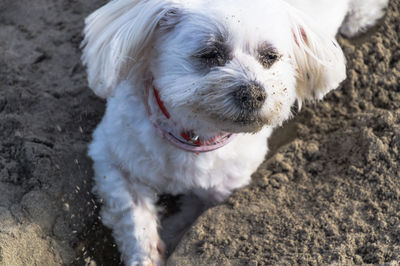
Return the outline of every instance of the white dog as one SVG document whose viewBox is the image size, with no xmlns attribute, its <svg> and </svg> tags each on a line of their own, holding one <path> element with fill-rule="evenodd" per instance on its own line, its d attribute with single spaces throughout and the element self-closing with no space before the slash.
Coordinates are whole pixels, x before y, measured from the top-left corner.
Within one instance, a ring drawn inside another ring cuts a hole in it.
<svg viewBox="0 0 400 266">
<path fill-rule="evenodd" d="M 164 248 L 159 236 L 156 203 L 158 194 L 165 193 L 176 194 L 190 191 L 211 203 L 218 203 L 227 198 L 233 190 L 248 185 L 251 175 L 263 160 L 267 152 L 267 140 L 272 130 L 290 117 L 293 105 L 309 99 L 320 99 L 329 91 L 336 88 L 345 78 L 345 57 L 335 38 L 339 29 L 345 35 L 351 36 L 367 28 L 382 16 L 387 0 L 194 0 L 113 0 L 86 18 L 83 61 L 87 68 L 89 85 L 97 95 L 107 99 L 107 108 L 104 118 L 94 133 L 88 153 L 94 162 L 96 177 L 95 193 L 105 201 L 101 212 L 103 223 L 111 228 L 126 265 L 162 265 Z"/>
</svg>

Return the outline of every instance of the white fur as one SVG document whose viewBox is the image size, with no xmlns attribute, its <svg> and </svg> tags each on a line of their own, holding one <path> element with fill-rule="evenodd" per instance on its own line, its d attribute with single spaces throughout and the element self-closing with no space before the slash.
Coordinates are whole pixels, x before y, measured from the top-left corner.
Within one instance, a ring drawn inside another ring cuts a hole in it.
<svg viewBox="0 0 400 266">
<path fill-rule="evenodd" d="M 334 2 L 326 1 L 236 0 L 113 0 L 87 17 L 82 61 L 87 65 L 89 85 L 96 94 L 107 99 L 107 108 L 103 119 L 94 133 L 88 153 L 94 162 L 97 195 L 103 199 L 102 216 L 104 224 L 111 228 L 126 265 L 162 265 L 164 248 L 157 231 L 158 221 L 155 203 L 159 193 L 177 194 L 192 191 L 212 205 L 227 198 L 233 190 L 245 186 L 267 152 L 267 140 L 274 128 L 290 117 L 293 104 L 309 99 L 320 99 L 329 91 L 336 88 L 345 77 L 345 61 L 342 51 L 334 38 L 349 9 L 348 25 L 342 25 L 342 30 L 355 34 L 369 26 L 382 15 L 383 0 L 367 4 L 370 12 L 366 13 L 367 5 L 360 1 L 340 0 Z M 169 122 L 160 111 L 152 93 L 147 104 L 144 91 L 152 84 L 156 87 L 176 127 L 170 132 L 176 134 L 187 128 L 204 137 L 210 137 L 222 132 L 237 133 L 237 137 L 227 145 L 214 151 L 196 154 L 176 148 L 160 136 L 151 121 L 157 121 L 160 127 Z M 258 111 L 243 111 L 231 94 L 242 84 L 249 84 L 254 81 L 266 92 L 266 100 Z M 217 38 L 222 38 L 227 58 L 221 66 L 207 66 L 196 56 L 203 48 L 215 43 Z M 260 47 L 277 51 L 281 58 L 266 68 L 259 61 Z M 146 110 L 146 104 L 151 111 L 151 120 Z"/>
<path fill-rule="evenodd" d="M 345 20 L 340 29 L 340 32 L 346 36 L 349 37 L 356 35 L 363 32 L 375 24 L 377 20 L 381 18 L 384 14 L 384 9 L 387 7 L 389 0 L 353 0 L 349 2 L 349 10 L 345 19 Z"/>
</svg>

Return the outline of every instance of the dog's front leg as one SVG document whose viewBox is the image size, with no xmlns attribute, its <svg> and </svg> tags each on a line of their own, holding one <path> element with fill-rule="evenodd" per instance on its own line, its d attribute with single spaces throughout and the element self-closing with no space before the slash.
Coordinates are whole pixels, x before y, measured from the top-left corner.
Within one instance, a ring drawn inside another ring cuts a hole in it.
<svg viewBox="0 0 400 266">
<path fill-rule="evenodd" d="M 104 201 L 101 212 L 101 216 L 104 224 L 112 229 L 113 235 L 126 265 L 164 265 L 163 255 L 165 249 L 157 231 L 158 221 L 155 203 L 155 194 L 151 189 L 146 186 L 135 183 L 129 182 L 129 176 L 115 167 L 108 165 L 95 163 L 96 175 L 96 184 L 95 191 Z"/>
</svg>

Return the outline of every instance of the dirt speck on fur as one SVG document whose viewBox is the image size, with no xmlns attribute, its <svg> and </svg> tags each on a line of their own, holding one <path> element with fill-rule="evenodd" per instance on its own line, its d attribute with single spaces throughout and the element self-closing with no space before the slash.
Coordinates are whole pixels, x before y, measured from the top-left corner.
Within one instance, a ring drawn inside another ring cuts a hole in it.
<svg viewBox="0 0 400 266">
<path fill-rule="evenodd" d="M 185 235 L 168 260 L 168 265 L 221 265 L 306 264 L 396 264 L 400 262 L 400 107 L 400 51 L 399 47 L 400 3 L 392 0 L 387 15 L 380 24 L 366 34 L 352 40 L 339 38 L 348 60 L 348 78 L 339 89 L 329 94 L 324 101 L 304 106 L 301 112 L 292 120 L 275 132 L 269 144 L 271 151 L 254 176 L 251 185 L 235 192 L 226 202 L 205 212 Z M 21 1 L 3 0 L 0 4 L 0 249 L 0 265 L 122 265 L 118 251 L 109 230 L 102 226 L 98 211 L 101 204 L 91 194 L 93 174 L 90 161 L 86 155 L 92 132 L 102 116 L 105 104 L 88 89 L 84 69 L 80 62 L 80 45 L 84 17 L 105 3 L 105 0 L 79 0 L 67 1 L 55 0 Z"/>
</svg>

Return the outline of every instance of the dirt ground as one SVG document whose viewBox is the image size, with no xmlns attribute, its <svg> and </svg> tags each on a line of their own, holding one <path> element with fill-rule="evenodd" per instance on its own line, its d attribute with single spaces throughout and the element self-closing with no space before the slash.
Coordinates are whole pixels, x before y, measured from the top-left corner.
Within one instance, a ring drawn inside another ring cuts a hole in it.
<svg viewBox="0 0 400 266">
<path fill-rule="evenodd" d="M 281 265 L 358 264 L 379 264 L 398 265 L 400 258 L 400 53 L 399 37 L 400 29 L 400 1 L 392 0 L 387 15 L 380 24 L 358 38 L 351 40 L 339 38 L 348 60 L 348 78 L 339 89 L 330 94 L 323 102 L 305 105 L 294 119 L 278 130 L 270 141 L 271 152 L 255 174 L 251 185 L 234 193 L 226 202 L 205 212 L 186 233 L 168 260 L 168 265 L 254 265 L 277 264 Z M 90 192 L 92 185 L 91 161 L 86 157 L 86 149 L 94 128 L 101 118 L 105 103 L 94 96 L 87 86 L 84 70 L 80 63 L 80 45 L 83 18 L 106 1 L 102 0 L 0 0 L 0 265 L 120 265 L 119 255 L 108 230 L 102 226 L 98 216 L 99 206 Z"/>
</svg>

